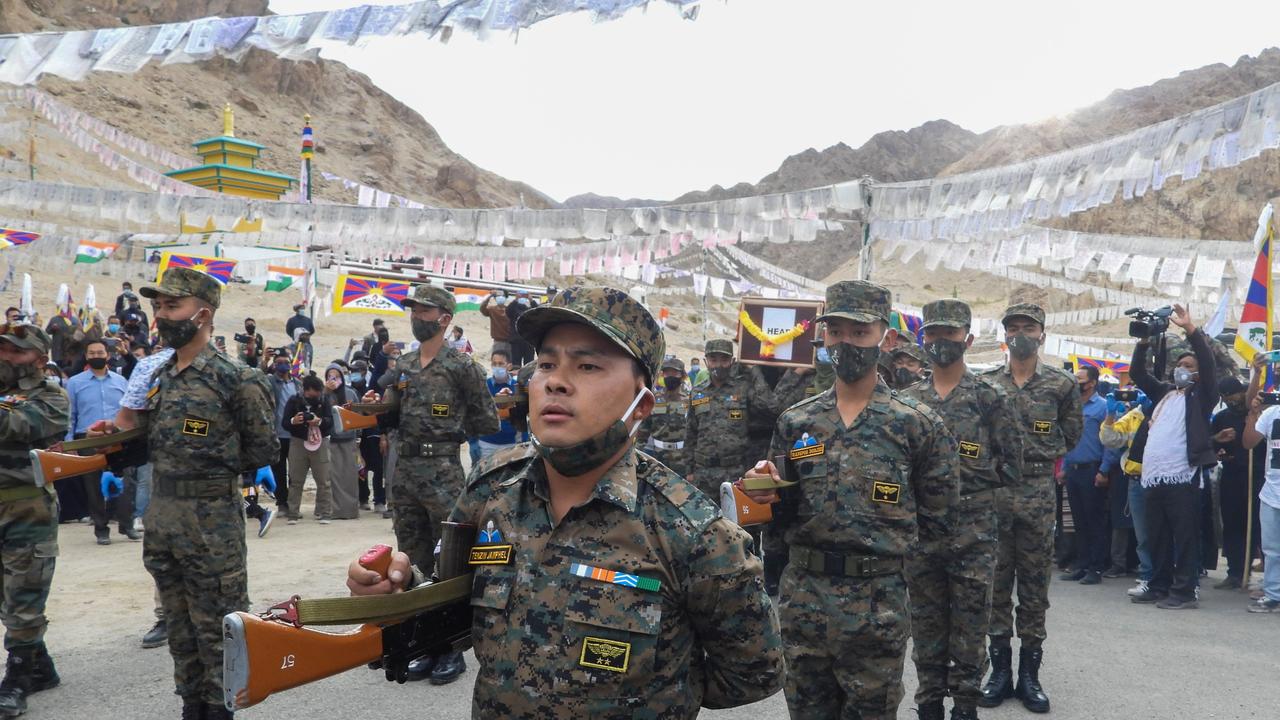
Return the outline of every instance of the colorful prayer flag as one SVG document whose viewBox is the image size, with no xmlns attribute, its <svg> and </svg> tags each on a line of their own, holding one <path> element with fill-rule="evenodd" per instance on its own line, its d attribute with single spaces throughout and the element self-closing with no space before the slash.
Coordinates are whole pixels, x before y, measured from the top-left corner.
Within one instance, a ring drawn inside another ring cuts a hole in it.
<svg viewBox="0 0 1280 720">
<path fill-rule="evenodd" d="M 161 257 L 157 275 L 157 283 L 161 280 L 165 272 L 171 267 L 183 267 L 199 271 L 209 275 L 223 285 L 227 284 L 230 280 L 237 261 L 223 258 L 214 258 L 165 252 Z"/>
<path fill-rule="evenodd" d="M 311 159 L 314 155 L 314 146 L 313 133 L 308 119 L 302 131 L 302 140 L 301 157 L 304 159 Z"/>
<path fill-rule="evenodd" d="M 456 307 L 455 311 L 460 312 L 466 310 L 471 310 L 478 311 L 481 303 L 489 295 L 488 291 L 469 288 L 463 288 L 459 287 L 454 289 Z"/>
<path fill-rule="evenodd" d="M 380 314 L 394 314 L 404 312 L 403 302 L 407 297 L 410 289 L 408 283 L 342 274 L 338 277 L 335 285 L 333 313 L 358 312 Z"/>
<path fill-rule="evenodd" d="M 1119 380 L 1121 375 L 1129 372 L 1130 365 L 1129 361 L 1108 359 L 1072 354 L 1067 359 L 1073 363 L 1075 371 L 1085 367 L 1093 367 L 1097 368 L 1101 376 Z"/>
<path fill-rule="evenodd" d="M 0 228 L 0 249 L 28 244 L 42 237 L 37 233 L 29 232 L 6 228 Z"/>
<path fill-rule="evenodd" d="M 119 243 L 115 243 L 99 242 L 87 240 L 82 240 L 79 244 L 74 262 L 77 263 L 96 263 L 110 256 L 119 247 Z"/>
<path fill-rule="evenodd" d="M 1234 346 L 1247 363 L 1252 363 L 1256 352 L 1263 352 L 1271 350 L 1273 299 L 1271 284 L 1271 261 L 1270 252 L 1274 236 L 1274 228 L 1268 223 L 1265 235 L 1261 243 L 1242 311 Z"/>
<path fill-rule="evenodd" d="M 295 280 L 304 276 L 306 272 L 304 269 L 298 268 L 280 266 L 268 265 L 267 270 L 268 274 L 265 288 L 267 291 L 278 292 L 282 291 L 292 286 Z"/>
<path fill-rule="evenodd" d="M 917 344 L 923 344 L 922 335 L 923 325 L 923 321 L 921 317 L 904 313 L 899 311 L 891 311 L 890 326 L 898 331 L 899 334 L 905 335 L 914 339 Z"/>
</svg>

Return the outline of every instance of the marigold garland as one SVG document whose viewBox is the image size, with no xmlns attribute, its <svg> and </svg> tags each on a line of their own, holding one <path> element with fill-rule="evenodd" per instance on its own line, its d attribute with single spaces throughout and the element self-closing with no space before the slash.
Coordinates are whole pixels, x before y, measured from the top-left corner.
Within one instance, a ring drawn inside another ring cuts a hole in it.
<svg viewBox="0 0 1280 720">
<path fill-rule="evenodd" d="M 739 315 L 739 320 L 744 329 L 753 337 L 759 341 L 761 346 L 761 357 L 770 358 L 774 356 L 775 346 L 787 344 L 804 334 L 810 328 L 810 321 L 806 320 L 802 321 L 788 331 L 775 335 L 770 335 L 766 333 L 756 324 L 751 319 L 746 310 L 742 310 Z"/>
</svg>

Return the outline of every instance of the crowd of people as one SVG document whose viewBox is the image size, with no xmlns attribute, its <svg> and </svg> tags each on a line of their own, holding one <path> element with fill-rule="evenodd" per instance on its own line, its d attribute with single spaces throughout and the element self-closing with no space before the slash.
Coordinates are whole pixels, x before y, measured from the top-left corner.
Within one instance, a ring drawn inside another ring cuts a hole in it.
<svg viewBox="0 0 1280 720">
<path fill-rule="evenodd" d="M 790 369 L 740 363 L 733 341 L 714 338 L 689 362 L 667 353 L 661 327 L 639 302 L 612 288 L 568 288 L 541 305 L 526 294 L 494 294 L 480 304 L 494 346 L 483 362 L 453 318 L 456 300 L 445 288 L 419 285 L 405 302 L 412 342 L 397 342 L 383 319 L 329 363 L 315 356 L 315 325 L 300 305 L 284 325 L 291 342 L 269 348 L 251 317 L 230 344 L 212 331 L 221 287 L 199 272 L 175 268 L 140 293 L 153 302 L 154 326 L 127 282 L 109 318 L 61 312 L 43 327 L 10 307 L 0 339 L 0 376 L 27 421 L 0 426 L 0 455 L 147 427 L 147 460 L 56 483 L 57 503 L 17 464 L 0 474 L 0 500 L 38 505 L 49 518 L 24 525 L 25 537 L 56 538 L 58 521 L 92 523 L 98 544 L 110 545 L 112 532 L 144 543 L 144 564 L 156 581 L 156 623 L 143 638 L 144 647 L 170 646 L 184 718 L 231 717 L 222 700 L 220 620 L 228 611 L 247 610 L 245 518 L 264 539 L 278 514 L 289 526 L 304 520 L 303 489 L 315 485 L 311 514 L 319 526 L 371 512 L 391 519 L 399 550 L 385 576 L 352 562 L 347 583 L 356 595 L 388 592 L 432 577 L 442 520 L 476 525 L 478 545 L 509 543 L 506 564 L 475 566 L 476 714 L 566 716 L 601 709 L 563 684 L 609 685 L 613 698 L 634 698 L 653 714 L 692 717 L 698 708 L 744 705 L 784 688 L 792 717 L 893 718 L 901 701 L 906 640 L 914 638 L 918 716 L 964 720 L 1016 696 L 1032 713 L 1051 708 L 1039 671 L 1045 654 L 1050 568 L 1085 586 L 1135 574 L 1129 600 L 1165 609 L 1192 609 L 1204 600 L 1198 585 L 1223 550 L 1229 566 L 1221 590 L 1243 586 L 1247 559 L 1264 557 L 1264 578 L 1249 612 L 1280 611 L 1280 442 L 1280 393 L 1262 392 L 1267 357 L 1259 353 L 1246 384 L 1221 346 L 1177 306 L 1171 316 L 1186 338 L 1137 342 L 1126 386 L 1117 387 L 1092 366 L 1068 372 L 1040 359 L 1046 315 L 1036 304 L 1014 304 L 1003 313 L 1007 362 L 980 372 L 966 362 L 972 319 L 968 304 L 951 298 L 926 304 L 918 339 L 890 330 L 890 292 L 870 282 L 837 282 L 828 289 L 813 366 Z M 60 682 L 43 641 L 43 608 L 53 567 L 51 557 L 35 588 L 5 586 L 7 669 L 0 687 L 0 713 L 21 714 L 27 695 Z M 411 662 L 408 678 L 447 685 L 467 671 L 461 652 Z M 720 512 L 720 497 L 736 493 L 773 508 L 770 524 L 740 528 Z M 376 422 L 353 430 L 339 421 L 339 406 L 377 414 Z M 637 580 L 601 596 L 605 570 Z M 602 650 L 600 642 L 628 655 L 622 675 Z M 566 658 L 527 655 L 534 646 L 564 648 Z M 471 457 L 471 482 L 463 478 L 462 447 Z"/>
</svg>

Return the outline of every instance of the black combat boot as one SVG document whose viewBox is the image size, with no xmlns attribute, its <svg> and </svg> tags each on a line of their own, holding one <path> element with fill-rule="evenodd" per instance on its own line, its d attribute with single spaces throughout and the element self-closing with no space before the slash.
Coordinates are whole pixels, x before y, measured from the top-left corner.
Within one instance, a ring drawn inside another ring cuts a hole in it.
<svg viewBox="0 0 1280 720">
<path fill-rule="evenodd" d="M 991 663 L 991 673 L 982 690 L 983 697 L 978 701 L 980 706 L 989 708 L 998 707 L 1004 700 L 1014 696 L 1014 687 L 1012 677 L 1012 665 L 1011 648 L 1008 638 L 998 638 L 992 637 L 989 646 L 989 655 Z"/>
<path fill-rule="evenodd" d="M 411 682 L 423 680 L 429 678 L 436 665 L 438 658 L 434 656 L 426 656 L 414 660 L 409 663 L 407 670 L 407 680 Z"/>
<path fill-rule="evenodd" d="M 951 720 L 978 720 L 976 707 L 967 705 L 956 704 L 952 709 L 951 716 Z"/>
<path fill-rule="evenodd" d="M 36 646 L 20 646 L 9 649 L 5 674 L 0 683 L 0 716 L 9 717 L 16 717 L 26 712 L 27 708 L 26 697 L 32 692 L 33 682 L 35 678 Z"/>
<path fill-rule="evenodd" d="M 442 685 L 452 683 L 466 671 L 466 665 L 462 653 L 454 652 L 442 656 L 438 659 L 429 679 L 430 683 L 434 685 Z"/>
<path fill-rule="evenodd" d="M 1050 702 L 1040 683 L 1038 675 L 1043 656 L 1042 648 L 1033 648 L 1021 647 L 1020 652 L 1016 693 L 1017 697 L 1021 699 L 1023 704 L 1029 711 L 1037 713 L 1048 713 L 1050 708 Z"/>
<path fill-rule="evenodd" d="M 223 704 L 205 704 L 204 708 L 205 712 L 202 717 L 206 720 L 234 720 L 234 713 L 226 708 Z"/>
<path fill-rule="evenodd" d="M 943 701 L 938 700 L 920 704 L 917 709 L 918 720 L 945 720 L 945 711 Z"/>
<path fill-rule="evenodd" d="M 181 720 L 205 720 L 205 704 L 200 700 L 184 699 L 184 703 L 181 716 Z"/>
<path fill-rule="evenodd" d="M 33 665 L 30 675 L 30 686 L 27 694 L 31 694 L 56 687 L 60 684 L 60 677 L 57 672 L 51 657 L 48 653 L 45 644 L 41 642 L 34 646 L 33 656 Z"/>
</svg>

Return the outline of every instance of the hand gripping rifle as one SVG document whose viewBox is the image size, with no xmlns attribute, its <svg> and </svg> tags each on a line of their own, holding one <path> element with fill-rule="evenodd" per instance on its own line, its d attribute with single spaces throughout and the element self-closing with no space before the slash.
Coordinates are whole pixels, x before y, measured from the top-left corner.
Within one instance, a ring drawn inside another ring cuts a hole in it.
<svg viewBox="0 0 1280 720">
<path fill-rule="evenodd" d="M 348 403 L 350 404 L 333 407 L 334 432 L 345 432 L 376 427 L 378 423 L 378 416 L 397 409 L 396 405 L 388 403 Z M 521 402 L 527 402 L 527 396 L 522 392 L 517 394 L 501 395 L 492 396 L 501 419 L 508 419 L 511 408 Z"/>
<path fill-rule="evenodd" d="M 388 595 L 304 600 L 296 596 L 259 615 L 242 612 L 229 613 L 223 619 L 224 703 L 233 712 L 259 703 L 273 694 L 363 666 L 380 664 L 388 681 L 407 682 L 409 664 L 419 658 L 470 649 L 472 612 L 470 603 L 472 576 L 467 562 L 476 530 L 474 525 L 442 522 L 441 549 L 437 564 L 438 581 L 424 584 L 405 592 Z M 375 547 L 360 558 L 360 564 L 386 577 L 392 550 L 383 544 Z M 347 625 L 364 623 L 346 632 L 324 632 L 310 626 Z"/>
<path fill-rule="evenodd" d="M 61 444 L 62 452 L 50 450 L 30 450 L 29 455 L 33 468 L 36 487 L 41 487 L 61 479 L 78 476 L 101 470 L 108 470 L 117 475 L 122 475 L 125 469 L 145 464 L 148 460 L 148 452 L 145 438 L 147 430 L 144 426 L 107 435 L 70 441 Z M 95 451 L 91 454 L 82 455 L 66 451 Z"/>
</svg>

